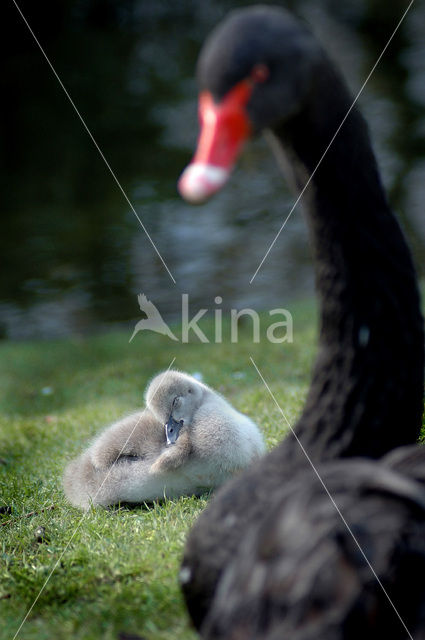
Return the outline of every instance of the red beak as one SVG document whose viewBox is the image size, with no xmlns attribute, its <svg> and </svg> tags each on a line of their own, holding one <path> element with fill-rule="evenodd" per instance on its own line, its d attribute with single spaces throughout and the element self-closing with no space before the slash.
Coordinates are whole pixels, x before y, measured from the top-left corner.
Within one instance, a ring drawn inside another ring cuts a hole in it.
<svg viewBox="0 0 425 640">
<path fill-rule="evenodd" d="M 178 188 L 183 198 L 193 204 L 199 204 L 204 202 L 224 185 L 230 174 L 245 141 L 251 132 L 251 126 L 245 108 L 253 89 L 253 83 L 249 80 L 243 80 L 233 87 L 219 103 L 215 103 L 211 94 L 205 91 L 200 94 L 199 101 L 199 115 L 201 127 L 196 153 L 194 157 L 179 179 Z"/>
</svg>

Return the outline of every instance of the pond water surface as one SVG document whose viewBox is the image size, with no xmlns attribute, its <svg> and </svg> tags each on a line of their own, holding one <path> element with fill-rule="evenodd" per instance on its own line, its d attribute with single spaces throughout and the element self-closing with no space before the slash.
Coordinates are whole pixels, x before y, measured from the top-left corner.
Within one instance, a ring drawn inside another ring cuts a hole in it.
<svg viewBox="0 0 425 640">
<path fill-rule="evenodd" d="M 0 238 L 0 335 L 5 338 L 55 337 L 122 326 L 131 331 L 139 312 L 136 295 L 142 291 L 154 302 L 167 321 L 179 317 L 182 292 L 189 293 L 192 310 L 202 307 L 213 309 L 215 296 L 221 296 L 223 309 L 249 306 L 257 310 L 291 305 L 290 301 L 313 292 L 313 271 L 306 229 L 298 206 L 252 285 L 251 277 L 294 201 L 264 140 L 250 143 L 226 189 L 205 206 L 195 209 L 182 202 L 176 191 L 176 181 L 194 149 L 197 133 L 195 65 L 200 45 L 213 26 L 238 2 L 85 1 L 54 3 L 20 3 L 25 14 L 175 279 L 174 284 L 13 6 L 5 12 L 11 38 L 2 94 L 8 96 L 2 105 L 2 232 Z M 406 231 L 421 275 L 425 265 L 425 85 L 424 4 L 416 1 L 362 94 L 359 103 L 369 122 L 383 175 L 394 207 Z M 354 94 L 358 91 L 406 7 L 406 2 L 302 0 L 284 3 L 305 18 L 342 69 Z"/>
</svg>

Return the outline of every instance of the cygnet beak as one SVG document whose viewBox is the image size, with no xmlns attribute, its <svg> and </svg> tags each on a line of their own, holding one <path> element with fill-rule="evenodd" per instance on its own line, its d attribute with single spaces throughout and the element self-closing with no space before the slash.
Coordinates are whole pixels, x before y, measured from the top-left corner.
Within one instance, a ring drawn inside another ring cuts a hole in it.
<svg viewBox="0 0 425 640">
<path fill-rule="evenodd" d="M 178 421 L 174 420 L 174 419 L 171 413 L 170 416 L 165 426 L 166 437 L 167 445 L 174 444 L 177 440 L 179 436 L 180 431 L 183 426 L 184 422 L 183 420 Z"/>
</svg>

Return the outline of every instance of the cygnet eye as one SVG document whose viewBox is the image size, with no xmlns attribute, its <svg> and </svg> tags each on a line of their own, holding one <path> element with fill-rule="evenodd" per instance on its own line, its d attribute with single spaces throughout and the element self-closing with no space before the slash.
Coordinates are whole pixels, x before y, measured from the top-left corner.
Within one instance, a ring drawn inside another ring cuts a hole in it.
<svg viewBox="0 0 425 640">
<path fill-rule="evenodd" d="M 192 390 L 190 387 L 188 390 L 189 395 L 191 392 L 192 394 Z"/>
</svg>

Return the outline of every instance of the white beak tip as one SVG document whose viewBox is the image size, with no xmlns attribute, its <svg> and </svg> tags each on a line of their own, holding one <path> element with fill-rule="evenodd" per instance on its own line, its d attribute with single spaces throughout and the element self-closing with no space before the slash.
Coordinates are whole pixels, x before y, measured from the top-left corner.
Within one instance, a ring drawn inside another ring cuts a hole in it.
<svg viewBox="0 0 425 640">
<path fill-rule="evenodd" d="M 188 165 L 182 174 L 178 182 L 178 188 L 181 195 L 186 201 L 192 204 L 201 204 L 205 202 L 224 185 L 228 178 L 230 171 L 224 168 L 208 164 L 195 162 Z"/>
</svg>

